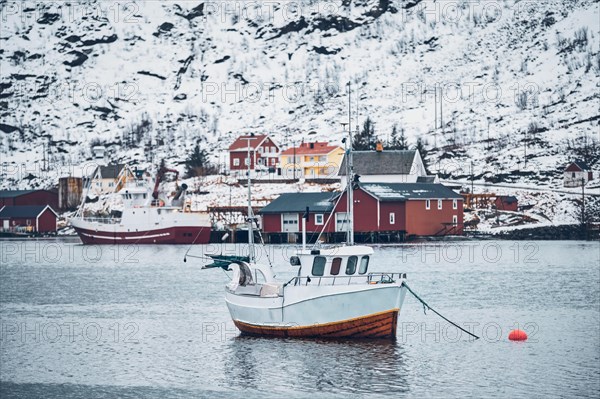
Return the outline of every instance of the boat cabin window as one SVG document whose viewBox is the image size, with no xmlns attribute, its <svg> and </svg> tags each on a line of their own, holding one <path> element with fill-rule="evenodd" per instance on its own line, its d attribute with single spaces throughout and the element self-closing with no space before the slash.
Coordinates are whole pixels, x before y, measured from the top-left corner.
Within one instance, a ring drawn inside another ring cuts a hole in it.
<svg viewBox="0 0 600 399">
<path fill-rule="evenodd" d="M 361 261 L 359 269 L 359 274 L 364 274 L 367 272 L 368 268 L 369 260 L 369 256 L 363 256 L 361 259 Z"/>
<path fill-rule="evenodd" d="M 351 275 L 355 273 L 358 260 L 357 256 L 350 256 L 348 259 L 346 269 L 346 273 L 347 275 Z"/>
<path fill-rule="evenodd" d="M 321 256 L 316 256 L 314 259 L 312 269 L 312 275 L 317 276 L 323 276 L 324 274 L 325 266 L 326 262 L 326 258 Z"/>
<path fill-rule="evenodd" d="M 239 267 L 240 272 L 239 281 L 239 285 L 241 286 L 254 285 L 254 283 L 251 270 L 248 266 L 244 264 L 240 264 Z"/>
<path fill-rule="evenodd" d="M 342 260 L 342 258 L 337 257 L 333 259 L 331 268 L 330 273 L 332 275 L 338 275 L 340 271 Z"/>
</svg>

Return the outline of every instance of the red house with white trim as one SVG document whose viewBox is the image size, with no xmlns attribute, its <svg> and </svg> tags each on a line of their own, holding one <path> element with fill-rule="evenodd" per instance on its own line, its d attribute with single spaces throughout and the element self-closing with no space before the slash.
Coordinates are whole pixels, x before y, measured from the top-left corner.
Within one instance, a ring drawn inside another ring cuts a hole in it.
<svg viewBox="0 0 600 399">
<path fill-rule="evenodd" d="M 463 233 L 463 197 L 441 184 L 425 183 L 359 183 L 354 190 L 354 232 L 359 233 L 389 233 L 400 232 L 407 236 L 426 236 L 459 235 Z M 293 233 L 302 231 L 301 217 L 309 206 L 309 219 L 307 223 L 307 232 L 321 232 L 330 233 L 346 231 L 348 222 L 346 192 L 333 194 L 329 193 L 306 193 L 284 194 L 259 212 L 263 219 L 263 229 L 265 233 Z"/>
<path fill-rule="evenodd" d="M 3 232 L 43 233 L 56 232 L 57 228 L 57 221 L 58 215 L 49 205 L 29 205 L 27 206 L 3 206 L 0 210 L 0 227 Z"/>
<path fill-rule="evenodd" d="M 229 169 L 232 171 L 247 171 L 248 146 L 250 146 L 250 170 L 262 169 L 266 170 L 277 167 L 280 150 L 273 140 L 267 135 L 257 135 L 251 134 L 249 135 L 243 135 L 237 138 L 229 147 Z"/>
</svg>

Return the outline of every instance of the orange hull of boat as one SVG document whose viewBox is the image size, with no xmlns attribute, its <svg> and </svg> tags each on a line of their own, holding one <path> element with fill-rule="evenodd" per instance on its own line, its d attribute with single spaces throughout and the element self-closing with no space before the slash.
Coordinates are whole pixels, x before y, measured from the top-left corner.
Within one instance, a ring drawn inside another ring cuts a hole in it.
<svg viewBox="0 0 600 399">
<path fill-rule="evenodd" d="M 396 338 L 397 322 L 399 309 L 393 309 L 391 310 L 370 315 L 337 322 L 305 326 L 275 327 L 254 325 L 234 320 L 236 327 L 243 333 L 258 336 L 291 337 L 306 338 L 312 337 L 331 338 Z"/>
</svg>

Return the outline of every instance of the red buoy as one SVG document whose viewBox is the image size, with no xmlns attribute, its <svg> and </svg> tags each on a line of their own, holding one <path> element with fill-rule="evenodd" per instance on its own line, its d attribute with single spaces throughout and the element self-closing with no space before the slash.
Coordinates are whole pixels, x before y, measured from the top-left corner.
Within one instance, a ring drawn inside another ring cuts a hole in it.
<svg viewBox="0 0 600 399">
<path fill-rule="evenodd" d="M 528 337 L 525 331 L 519 329 L 515 329 L 515 330 L 510 331 L 508 338 L 512 341 L 523 341 L 527 340 Z"/>
</svg>

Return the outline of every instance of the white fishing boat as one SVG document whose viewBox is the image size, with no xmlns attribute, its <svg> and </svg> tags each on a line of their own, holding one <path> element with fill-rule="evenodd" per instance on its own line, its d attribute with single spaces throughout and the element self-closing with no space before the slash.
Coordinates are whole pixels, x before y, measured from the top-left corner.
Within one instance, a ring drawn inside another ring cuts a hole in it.
<svg viewBox="0 0 600 399">
<path fill-rule="evenodd" d="M 399 313 L 406 295 L 405 274 L 399 273 L 371 272 L 373 249 L 366 246 L 354 245 L 353 236 L 352 210 L 353 206 L 352 189 L 353 173 L 351 143 L 346 149 L 348 173 L 347 193 L 349 216 L 346 245 L 328 248 L 306 248 L 306 218 L 303 218 L 303 247 L 290 261 L 291 265 L 298 268 L 297 276 L 286 282 L 278 281 L 275 277 L 271 265 L 259 264 L 255 261 L 253 226 L 255 219 L 252 213 L 251 200 L 251 181 L 248 177 L 248 199 L 249 257 L 236 257 L 221 255 L 208 255 L 215 261 L 204 268 L 220 267 L 233 272 L 231 282 L 225 287 L 225 300 L 234 323 L 241 332 L 253 335 L 288 337 L 328 337 L 395 338 Z"/>
<path fill-rule="evenodd" d="M 211 223 L 208 214 L 197 212 L 190 212 L 189 205 L 185 201 L 185 192 L 187 188 L 186 184 L 177 185 L 177 190 L 173 198 L 159 198 L 158 187 L 165 173 L 170 172 L 177 174 L 176 170 L 161 168 L 157 174 L 153 190 L 145 179 L 136 179 L 129 181 L 120 177 L 118 186 L 123 205 L 122 217 L 84 217 L 83 202 L 74 218 L 70 219 L 70 223 L 78 234 L 84 244 L 204 244 L 209 242 L 211 231 Z"/>
</svg>

